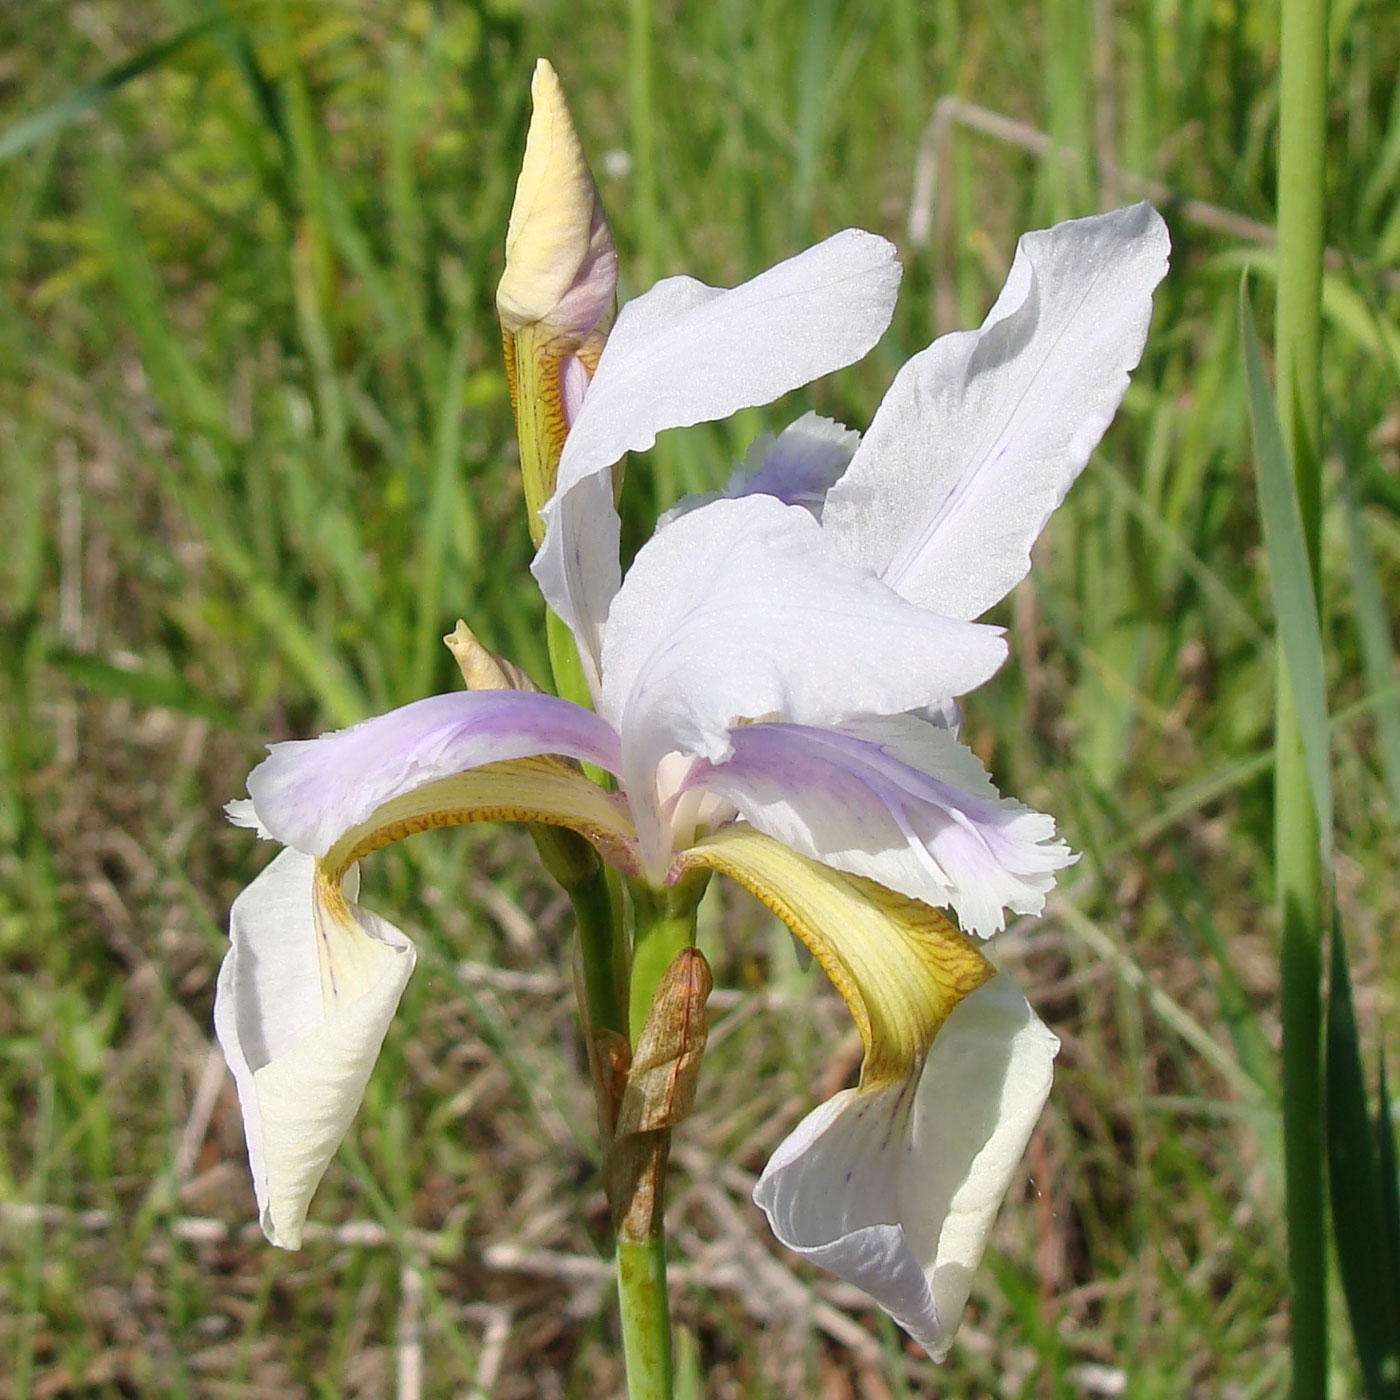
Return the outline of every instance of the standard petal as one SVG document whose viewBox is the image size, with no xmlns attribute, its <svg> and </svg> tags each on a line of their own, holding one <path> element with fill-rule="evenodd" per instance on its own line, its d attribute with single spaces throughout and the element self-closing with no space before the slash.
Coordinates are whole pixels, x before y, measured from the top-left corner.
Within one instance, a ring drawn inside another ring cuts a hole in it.
<svg viewBox="0 0 1400 1400">
<path fill-rule="evenodd" d="M 846 558 L 871 566 L 903 597 L 948 616 L 973 619 L 1004 595 L 1028 571 L 1030 547 L 1086 461 L 1117 409 L 1146 338 L 1153 290 L 1166 272 L 1169 239 L 1164 222 L 1146 203 L 1024 235 L 1002 293 L 980 330 L 946 335 L 907 363 L 896 378 L 843 479 L 829 491 L 822 523 Z"/>
<path fill-rule="evenodd" d="M 939 1030 L 921 1070 L 904 1083 L 843 1092 L 814 1111 L 775 1152 L 753 1193 L 782 1244 L 863 1289 L 939 1362 L 949 1350 L 998 1209 L 1019 1169 L 1020 1160 L 1049 1091 L 1058 1039 L 1038 1020 L 1014 982 L 1002 973 L 961 1001 Z"/>
<path fill-rule="evenodd" d="M 845 470 L 860 442 L 860 434 L 839 423 L 809 412 L 789 425 L 776 438 L 763 434 L 751 445 L 741 469 L 731 479 L 724 494 L 731 497 L 749 494 L 770 494 L 785 503 L 804 506 L 820 520 L 825 494 Z"/>
<path fill-rule="evenodd" d="M 621 764 L 616 737 L 604 720 L 581 707 L 549 695 L 515 691 L 481 690 L 433 696 L 314 740 L 273 744 L 269 756 L 249 775 L 248 786 L 257 822 L 277 840 L 313 855 L 324 855 L 344 832 L 367 821 L 376 810 L 397 797 L 468 770 L 533 755 L 562 754 L 617 772 Z M 249 811 L 240 805 L 234 819 L 248 825 Z"/>
<path fill-rule="evenodd" d="M 572 628 L 582 651 L 597 661 L 608 603 L 617 586 L 616 527 L 610 490 L 574 494 L 579 484 L 607 470 L 626 453 L 651 448 L 659 431 L 727 417 L 742 408 L 759 405 L 855 361 L 870 350 L 886 328 L 894 308 L 900 272 L 891 243 L 861 230 L 845 230 L 731 290 L 716 289 L 685 277 L 666 279 L 622 308 L 565 443 L 554 497 L 543 512 L 548 527 L 533 570 L 550 606 Z"/>
<path fill-rule="evenodd" d="M 343 890 L 318 876 L 315 859 L 298 851 L 284 849 L 234 902 L 230 925 L 231 946 L 219 973 L 214 1014 L 216 1032 L 238 1091 L 262 1229 L 275 1246 L 298 1248 L 308 1203 L 359 1106 L 386 1031 L 417 957 L 400 930 L 350 902 Z"/>
<path fill-rule="evenodd" d="M 947 728 L 910 715 L 852 720 L 832 730 L 768 722 L 731 730 L 732 756 L 721 764 L 696 763 L 687 774 L 685 786 L 723 795 L 752 825 L 805 854 L 939 907 L 952 906 L 965 930 L 987 937 L 1005 927 L 1005 909 L 1021 915 L 1039 913 L 1059 871 L 1077 858 L 1055 837 L 1054 819 L 999 796 L 979 761 Z"/>
<path fill-rule="evenodd" d="M 826 492 L 846 468 L 860 439 L 859 434 L 830 419 L 808 412 L 777 435 L 763 433 L 753 440 L 742 464 L 735 468 L 724 490 L 685 497 L 658 519 L 657 530 L 710 502 L 755 494 L 771 495 L 786 504 L 804 506 L 819 520 Z"/>
<path fill-rule="evenodd" d="M 645 811 L 651 777 L 662 754 L 675 749 L 723 763 L 732 750 L 730 727 L 740 720 L 772 716 L 812 725 L 833 724 L 855 715 L 895 713 L 973 688 L 995 672 L 1006 652 L 999 630 L 942 618 L 905 602 L 863 569 L 845 565 L 826 549 L 819 525 L 806 510 L 759 495 L 712 503 L 674 522 L 641 549 L 609 615 L 603 660 L 604 683 L 599 708 L 624 737 L 623 776 L 649 862 L 660 856 L 655 822 Z"/>
</svg>

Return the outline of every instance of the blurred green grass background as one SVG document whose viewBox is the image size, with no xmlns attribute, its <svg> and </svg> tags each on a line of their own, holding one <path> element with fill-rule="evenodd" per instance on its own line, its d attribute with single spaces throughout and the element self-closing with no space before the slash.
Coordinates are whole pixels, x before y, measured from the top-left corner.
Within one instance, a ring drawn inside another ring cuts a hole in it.
<svg viewBox="0 0 1400 1400">
<path fill-rule="evenodd" d="M 365 896 L 413 934 L 424 954 L 352 1135 L 316 1200 L 317 1234 L 293 1256 L 257 1236 L 234 1096 L 210 1043 L 209 1015 L 228 902 L 269 853 L 220 817 L 267 740 L 306 736 L 455 683 L 441 636 L 457 617 L 536 675 L 547 675 L 492 302 L 537 53 L 559 68 L 616 228 L 627 296 L 670 271 L 730 285 L 846 224 L 894 237 L 907 269 L 896 324 L 868 361 L 773 408 L 667 438 L 629 469 L 629 538 L 683 491 L 716 486 L 753 433 L 813 407 L 863 428 L 898 365 L 935 334 L 981 321 L 1022 230 L 1155 193 L 1176 244 L 1145 358 L 1114 428 L 1042 541 L 1036 573 L 1003 608 L 1014 661 L 967 705 L 966 731 L 1006 791 L 1053 813 L 1083 855 L 1042 920 L 1015 928 L 1000 946 L 1064 1044 L 1054 1097 L 997 1231 L 954 1357 L 937 1372 L 849 1291 L 781 1256 L 747 1194 L 768 1152 L 816 1099 L 847 1082 L 859 1052 L 839 1002 L 738 895 L 706 905 L 702 932 L 721 990 L 698 1112 L 679 1135 L 670 1216 L 686 1395 L 1258 1397 L 1286 1388 L 1270 807 L 1273 625 L 1249 464 L 1236 312 L 1240 269 L 1253 268 L 1262 320 L 1269 316 L 1278 33 L 1272 7 L 1243 0 L 986 1 L 714 0 L 707 5 L 353 0 L 32 0 L 0 10 L 0 152 L 0 200 L 0 1388 L 2 1397 L 597 1397 L 620 1392 L 589 1095 L 573 1020 L 567 906 L 534 871 L 528 839 L 511 829 L 436 833 L 372 861 Z M 1329 211 L 1325 612 L 1340 850 L 1337 890 L 1370 1051 L 1395 1003 L 1400 738 L 1392 599 L 1400 582 L 1400 33 L 1384 0 L 1334 5 Z M 77 95 L 102 99 L 38 136 L 18 125 Z M 1359 1394 L 1339 1312 L 1335 1395 Z"/>
</svg>

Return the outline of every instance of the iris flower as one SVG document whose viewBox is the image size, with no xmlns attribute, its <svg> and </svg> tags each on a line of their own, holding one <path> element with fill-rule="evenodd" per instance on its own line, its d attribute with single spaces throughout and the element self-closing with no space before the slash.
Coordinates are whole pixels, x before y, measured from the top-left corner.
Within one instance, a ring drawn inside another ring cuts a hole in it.
<svg viewBox="0 0 1400 1400">
<path fill-rule="evenodd" d="M 356 902 L 358 861 L 385 844 L 434 826 L 484 819 L 551 823 L 581 832 L 614 868 L 663 888 L 697 868 L 724 872 L 761 898 L 809 947 L 849 1006 L 866 1048 L 860 1082 L 813 1111 L 773 1155 L 754 1193 L 782 1243 L 863 1288 L 937 1359 L 947 1352 L 994 1217 L 1049 1090 L 1056 1040 L 973 938 L 998 932 L 1009 911 L 1034 914 L 1070 855 L 1049 818 L 1002 797 L 957 734 L 956 700 L 989 678 L 1007 654 L 1001 630 L 975 621 L 1028 571 L 1030 547 L 1111 419 L 1139 357 L 1168 246 L 1162 220 L 1145 204 L 1024 236 L 1004 290 L 980 330 L 940 338 L 901 370 L 864 438 L 810 416 L 762 446 L 726 494 L 673 512 L 620 578 L 611 467 L 659 433 L 761 403 L 861 356 L 886 328 L 898 280 L 891 247 L 872 235 L 849 230 L 729 292 L 673 277 L 621 309 L 591 376 L 574 377 L 562 456 L 534 571 L 550 607 L 573 629 L 596 709 L 519 687 L 435 695 L 320 739 L 274 745 L 230 815 L 286 847 L 235 903 L 215 1022 L 240 1095 L 262 1225 L 272 1243 L 296 1247 L 312 1193 L 349 1124 L 415 957 L 403 933 Z M 615 792 L 585 778 L 580 762 L 614 775 Z"/>
</svg>

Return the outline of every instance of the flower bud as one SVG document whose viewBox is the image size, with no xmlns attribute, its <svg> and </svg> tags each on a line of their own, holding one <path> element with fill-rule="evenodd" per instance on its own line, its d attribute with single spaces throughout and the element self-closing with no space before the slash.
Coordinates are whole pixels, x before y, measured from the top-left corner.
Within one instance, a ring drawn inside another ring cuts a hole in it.
<svg viewBox="0 0 1400 1400">
<path fill-rule="evenodd" d="M 539 693 L 540 687 L 521 669 L 483 646 L 463 621 L 459 619 L 453 632 L 442 639 L 453 656 L 468 688 L 473 690 L 502 689 Z"/>
<path fill-rule="evenodd" d="M 538 511 L 553 492 L 558 463 L 570 421 L 596 365 L 612 321 L 617 278 L 617 253 L 600 199 L 553 68 L 542 58 L 537 64 L 532 83 L 533 113 L 507 234 L 505 268 L 496 295 L 512 407 L 515 417 L 530 530 L 537 545 L 544 534 Z"/>
<path fill-rule="evenodd" d="M 537 62 L 532 82 L 533 112 L 507 233 L 505 269 L 497 290 L 497 309 L 503 329 L 513 334 L 536 322 L 581 342 L 611 317 L 617 281 L 617 254 L 599 196 L 566 104 L 559 78 L 546 59 Z"/>
</svg>

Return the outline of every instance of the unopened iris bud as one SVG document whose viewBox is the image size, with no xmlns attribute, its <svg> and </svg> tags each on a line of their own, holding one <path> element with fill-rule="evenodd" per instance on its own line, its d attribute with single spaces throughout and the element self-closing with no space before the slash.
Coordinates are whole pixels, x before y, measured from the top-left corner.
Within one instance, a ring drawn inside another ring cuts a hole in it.
<svg viewBox="0 0 1400 1400">
<path fill-rule="evenodd" d="M 539 694 L 540 689 L 523 670 L 487 649 L 471 631 L 463 620 L 459 619 L 453 632 L 442 638 L 456 662 L 469 690 L 509 690 Z M 596 852 L 580 834 L 564 827 L 532 822 L 528 828 L 546 868 L 567 891 L 576 890 L 599 876 L 600 866 Z M 535 760 L 536 764 L 569 767 L 568 760 L 556 757 L 543 757 Z"/>
<path fill-rule="evenodd" d="M 531 535 L 538 544 L 543 532 L 538 511 L 552 493 L 559 458 L 570 421 L 596 365 L 613 318 L 617 276 L 617 253 L 599 196 L 553 67 L 543 58 L 537 64 L 532 83 L 533 113 L 507 234 L 506 265 L 496 294 L 512 406 L 516 420 Z"/>
<path fill-rule="evenodd" d="M 459 619 L 453 632 L 442 639 L 456 662 L 469 690 L 512 690 L 539 693 L 541 689 L 523 670 L 487 649 L 470 630 L 464 621 Z"/>
</svg>

